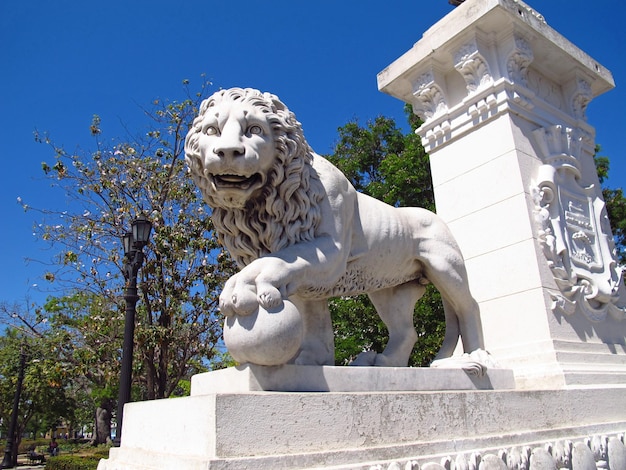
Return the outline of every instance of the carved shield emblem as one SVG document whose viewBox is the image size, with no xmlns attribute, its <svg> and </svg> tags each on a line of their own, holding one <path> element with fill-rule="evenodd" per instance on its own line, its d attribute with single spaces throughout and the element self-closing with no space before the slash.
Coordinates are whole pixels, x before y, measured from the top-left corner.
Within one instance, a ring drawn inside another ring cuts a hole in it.
<svg viewBox="0 0 626 470">
<path fill-rule="evenodd" d="M 594 185 L 583 186 L 578 160 L 572 151 L 580 149 L 572 135 L 572 130 L 554 126 L 548 129 L 538 129 L 535 134 L 546 153 L 545 164 L 540 167 L 532 191 L 535 203 L 535 217 L 538 228 L 538 239 L 559 291 L 552 294 L 553 310 L 573 315 L 578 309 L 593 321 L 602 321 L 609 314 L 616 318 L 624 318 L 626 311 L 626 298 L 622 275 L 622 268 L 617 264 L 615 246 L 601 193 Z"/>
</svg>

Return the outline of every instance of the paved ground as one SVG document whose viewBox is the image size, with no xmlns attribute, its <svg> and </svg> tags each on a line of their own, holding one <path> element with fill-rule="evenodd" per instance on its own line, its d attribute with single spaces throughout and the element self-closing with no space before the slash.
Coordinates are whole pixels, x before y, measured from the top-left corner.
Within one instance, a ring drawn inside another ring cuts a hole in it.
<svg viewBox="0 0 626 470">
<path fill-rule="evenodd" d="M 14 469 L 19 470 L 41 470 L 45 468 L 45 464 L 29 464 L 26 454 L 18 454 L 17 465 Z"/>
</svg>

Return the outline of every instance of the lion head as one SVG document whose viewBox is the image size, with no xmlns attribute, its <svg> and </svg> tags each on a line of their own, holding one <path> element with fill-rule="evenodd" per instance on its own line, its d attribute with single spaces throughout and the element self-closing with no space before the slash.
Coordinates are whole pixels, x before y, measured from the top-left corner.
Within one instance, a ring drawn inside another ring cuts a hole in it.
<svg viewBox="0 0 626 470">
<path fill-rule="evenodd" d="M 294 243 L 313 239 L 320 219 L 319 204 L 325 191 L 312 165 L 314 154 L 304 137 L 302 129 L 294 114 L 274 95 L 251 89 L 232 88 L 218 91 L 201 104 L 200 111 L 187 135 L 185 145 L 186 160 L 193 179 L 202 192 L 204 199 L 213 210 L 212 219 L 219 238 L 239 264 L 245 266 L 258 257 L 275 252 Z"/>
</svg>

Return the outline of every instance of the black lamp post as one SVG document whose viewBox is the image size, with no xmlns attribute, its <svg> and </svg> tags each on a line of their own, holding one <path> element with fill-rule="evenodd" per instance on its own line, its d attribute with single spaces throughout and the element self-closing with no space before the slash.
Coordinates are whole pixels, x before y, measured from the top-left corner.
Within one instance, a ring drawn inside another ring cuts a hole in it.
<svg viewBox="0 0 626 470">
<path fill-rule="evenodd" d="M 19 404 L 24 376 L 26 360 L 26 355 L 24 350 L 24 346 L 22 346 L 20 352 L 20 361 L 16 391 L 14 396 L 14 400 L 10 424 L 9 426 L 4 458 L 0 467 L 1 468 L 14 468 L 17 464 L 17 455 L 15 445 Z"/>
<path fill-rule="evenodd" d="M 132 376 L 132 366 L 135 322 L 136 304 L 138 300 L 137 281 L 138 272 L 144 261 L 143 247 L 148 243 L 152 226 L 151 222 L 143 216 L 138 216 L 132 223 L 132 231 L 125 234 L 122 240 L 124 249 L 123 273 L 126 282 L 124 294 L 125 304 L 125 324 L 119 394 L 117 414 L 117 427 L 114 445 L 119 447 L 121 442 L 122 422 L 124 405 L 130 401 Z"/>
</svg>

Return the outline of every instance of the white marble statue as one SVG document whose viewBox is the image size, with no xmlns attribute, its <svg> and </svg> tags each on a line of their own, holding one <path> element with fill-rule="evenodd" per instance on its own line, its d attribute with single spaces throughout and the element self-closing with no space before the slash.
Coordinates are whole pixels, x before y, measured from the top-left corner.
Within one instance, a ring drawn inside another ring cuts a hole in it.
<svg viewBox="0 0 626 470">
<path fill-rule="evenodd" d="M 276 96 L 251 89 L 234 88 L 217 92 L 203 103 L 186 140 L 186 159 L 193 178 L 213 212 L 214 227 L 223 243 L 242 269 L 228 280 L 220 297 L 220 309 L 226 317 L 225 343 L 236 360 L 266 365 L 276 365 L 287 362 L 305 365 L 334 365 L 334 338 L 327 301 L 331 297 L 367 293 L 389 331 L 389 341 L 383 353 L 365 352 L 354 361 L 355 365 L 406 366 L 417 337 L 413 324 L 414 305 L 425 291 L 424 285 L 430 282 L 442 293 L 446 320 L 446 332 L 443 345 L 433 365 L 459 366 L 451 357 L 460 335 L 468 361 L 482 369 L 486 358 L 479 309 L 469 290 L 463 257 L 448 227 L 432 212 L 419 208 L 395 208 L 358 192 L 337 168 L 310 148 L 294 115 Z"/>
</svg>

